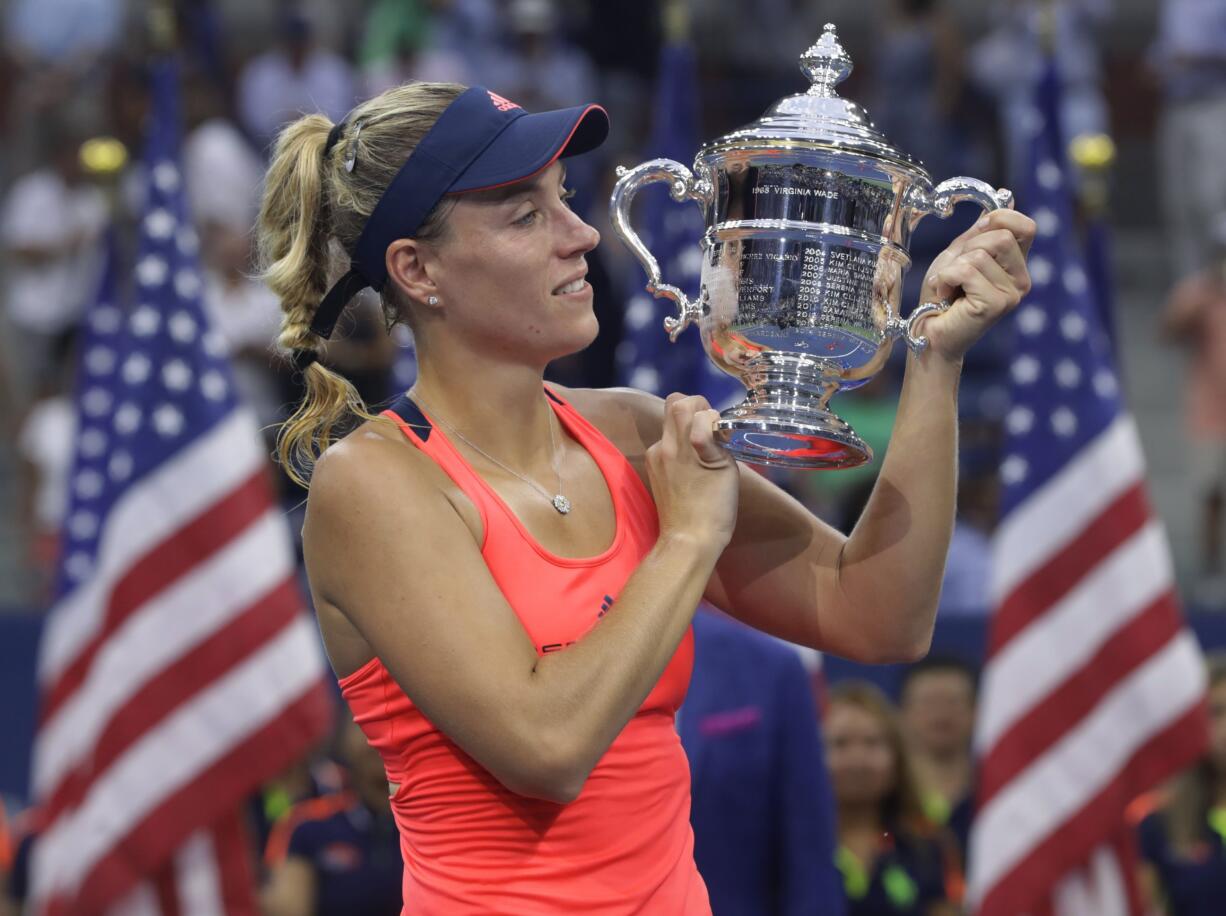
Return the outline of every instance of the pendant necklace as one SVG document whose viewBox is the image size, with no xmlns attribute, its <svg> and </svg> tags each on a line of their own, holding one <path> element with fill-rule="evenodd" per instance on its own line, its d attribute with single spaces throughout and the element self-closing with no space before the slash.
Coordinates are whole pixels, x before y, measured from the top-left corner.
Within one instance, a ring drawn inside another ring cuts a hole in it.
<svg viewBox="0 0 1226 916">
<path fill-rule="evenodd" d="M 451 433 L 485 458 L 530 486 L 549 502 L 559 514 L 566 515 L 572 510 L 571 501 L 563 494 L 562 479 L 557 458 L 557 448 L 553 424 L 554 419 L 551 415 L 549 423 L 552 463 L 557 480 L 557 493 L 552 496 L 534 481 L 497 459 L 475 444 L 449 423 L 438 415 L 416 394 L 415 399 L 421 407 L 427 410 Z"/>
</svg>

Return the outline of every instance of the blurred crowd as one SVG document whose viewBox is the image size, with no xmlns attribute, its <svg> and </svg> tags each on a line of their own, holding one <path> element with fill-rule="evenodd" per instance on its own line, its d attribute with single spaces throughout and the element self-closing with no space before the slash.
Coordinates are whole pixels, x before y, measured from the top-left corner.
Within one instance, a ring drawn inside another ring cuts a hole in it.
<svg viewBox="0 0 1226 916">
<path fill-rule="evenodd" d="M 408 78 L 488 84 L 532 110 L 599 99 L 613 111 L 614 136 L 601 152 L 576 164 L 577 204 L 609 238 L 604 206 L 615 163 L 639 161 L 649 128 L 657 58 L 667 36 L 659 3 L 560 4 L 547 0 L 377 0 L 343 16 L 324 3 L 220 2 L 178 3 L 177 29 L 185 63 L 184 173 L 205 267 L 207 305 L 227 342 L 246 397 L 269 434 L 296 395 L 295 380 L 274 350 L 279 314 L 272 296 L 253 278 L 252 227 L 266 155 L 278 129 L 299 112 L 318 110 L 339 121 L 355 101 Z M 75 360 L 74 323 L 97 285 L 100 237 L 114 218 L 122 226 L 140 206 L 139 138 L 146 105 L 147 5 L 105 0 L 13 3 L 7 15 L 2 114 L 15 141 L 0 152 L 0 243 L 4 250 L 3 419 L 10 481 L 11 528 L 32 572 L 6 601 L 27 605 L 44 603 L 62 517 L 73 421 L 68 399 Z M 858 66 L 845 92 L 863 101 L 887 137 L 922 160 L 934 176 L 968 173 L 1014 187 L 1024 186 L 1025 127 L 1045 48 L 1051 43 L 1065 83 L 1064 132 L 1069 138 L 1105 135 L 1113 126 L 1099 37 L 1114 13 L 1110 0 L 1009 0 L 994 3 L 984 29 L 970 35 L 950 5 L 932 0 L 881 0 L 882 24 L 870 37 L 847 39 Z M 1186 563 L 1207 586 L 1205 604 L 1225 602 L 1221 536 L 1226 417 L 1215 392 L 1226 376 L 1226 331 L 1221 329 L 1222 265 L 1226 242 L 1226 178 L 1215 156 L 1223 116 L 1225 28 L 1219 3 L 1173 0 L 1162 5 L 1156 38 L 1143 65 L 1161 100 L 1159 180 L 1167 210 L 1170 275 L 1183 281 L 1173 290 L 1164 328 L 1189 347 L 1188 447 L 1201 515 L 1198 557 Z M 735 4 L 694 3 L 688 32 L 699 53 L 705 138 L 752 120 L 775 98 L 800 88 L 793 61 L 826 16 L 823 4 L 779 1 L 739 19 Z M 984 590 L 1008 341 L 1001 334 L 974 353 L 963 397 L 964 491 L 946 601 L 968 612 L 987 611 Z M 623 304 L 639 287 L 639 269 L 622 246 L 606 242 L 592 271 L 603 332 L 594 347 L 552 369 L 557 382 L 597 385 L 617 384 Z M 412 381 L 402 356 L 403 329 L 383 334 L 375 308 L 365 309 L 327 355 L 373 404 Z M 819 512 L 844 524 L 855 519 L 872 471 L 785 481 Z M 870 391 L 843 403 L 849 419 L 878 451 L 889 439 L 898 363 Z M 914 299 L 925 264 L 960 227 L 929 220 L 916 235 L 907 301 Z M 113 135 L 134 154 L 124 168 L 108 170 L 78 155 L 84 140 Z M 1083 197 L 1087 220 L 1100 217 L 1100 182 L 1087 175 Z"/>
<path fill-rule="evenodd" d="M 819 913 L 825 916 L 955 916 L 963 912 L 976 783 L 973 740 L 979 678 L 974 666 L 956 656 L 932 655 L 902 672 L 891 694 L 867 680 L 844 680 L 828 688 L 792 649 L 707 609 L 696 620 L 696 682 L 679 715 L 681 739 L 693 769 L 692 816 L 695 857 L 719 916 Z M 393 916 L 401 911 L 402 856 L 381 757 L 342 708 L 334 732 L 325 743 L 250 800 L 247 817 L 262 916 Z M 1134 841 L 1136 877 L 1147 916 L 1210 916 L 1217 913 L 1226 881 L 1226 654 L 1208 656 L 1210 740 L 1205 757 L 1170 783 L 1133 801 L 1127 815 Z M 27 890 L 31 851 L 39 836 L 39 812 L 35 807 L 7 820 L 0 801 L 0 916 L 18 916 Z"/>
<path fill-rule="evenodd" d="M 704 141 L 752 121 L 775 99 L 803 88 L 794 60 L 844 6 L 815 0 L 759 0 L 751 6 L 726 0 L 691 0 L 687 28 L 664 16 L 661 1 L 563 3 L 552 0 L 376 0 L 339 4 L 316 0 L 181 0 L 171 5 L 183 66 L 184 111 L 183 174 L 200 243 L 206 305 L 227 346 L 240 386 L 269 440 L 298 396 L 298 379 L 277 345 L 279 303 L 257 278 L 252 229 L 269 148 L 280 128 L 301 112 L 320 111 L 338 123 L 357 100 L 414 78 L 486 85 L 533 111 L 599 100 L 613 115 L 610 142 L 570 168 L 578 208 L 606 237 L 591 266 L 602 335 L 590 349 L 551 368 L 552 379 L 569 385 L 621 385 L 616 357 L 626 300 L 642 288 L 642 272 L 608 227 L 607 202 L 615 165 L 644 159 L 660 50 L 684 32 L 698 50 Z M 0 602 L 41 609 L 49 602 L 73 446 L 77 322 L 96 292 L 103 240 L 111 226 L 122 250 L 141 205 L 140 139 L 147 102 L 151 4 L 111 0 L 12 0 L 5 6 L 0 111 L 8 141 L 0 150 L 0 473 L 4 474 L 5 542 L 25 559 Z M 842 33 L 858 68 L 842 93 L 863 103 L 882 132 L 939 177 L 962 174 L 1017 188 L 1024 186 L 1027 120 L 1047 49 L 1053 51 L 1065 84 L 1062 131 L 1070 139 L 1110 134 L 1122 117 L 1102 48 L 1119 0 L 991 0 L 972 32 L 955 4 L 938 0 L 874 0 L 873 26 L 862 19 Z M 814 767 L 828 769 L 838 844 L 831 857 L 851 914 L 959 912 L 974 784 L 972 747 L 977 672 L 968 660 L 936 657 L 906 671 L 893 699 L 871 685 L 845 682 L 815 693 L 824 744 L 817 745 L 817 714 L 802 717 Z M 1156 102 L 1154 180 L 1162 203 L 1170 299 L 1154 305 L 1153 327 L 1186 349 L 1186 439 L 1198 526 L 1193 598 L 1205 609 L 1226 609 L 1226 560 L 1222 532 L 1226 479 L 1226 128 L 1226 0 L 1160 0 L 1151 45 L 1131 69 Z M 341 725 L 333 743 L 253 801 L 252 817 L 265 849 L 265 901 L 268 913 L 397 912 L 400 856 L 379 761 L 353 726 Z M 1136 817 L 1152 899 L 1176 913 L 1195 913 L 1208 888 L 1226 887 L 1226 663 L 1212 661 L 1213 752 L 1171 791 L 1138 803 Z M 969 358 L 963 387 L 959 511 L 940 614 L 987 614 L 991 532 L 995 523 L 1009 340 L 996 334 Z M 374 302 L 353 309 L 324 359 L 354 380 L 368 404 L 384 403 L 413 380 L 402 327 L 389 336 Z M 873 484 L 872 466 L 836 474 L 780 476 L 779 481 L 830 522 L 849 531 Z M 869 386 L 840 401 L 840 411 L 880 456 L 889 440 L 902 365 L 897 360 Z M 931 220 L 916 234 L 906 302 L 914 302 L 925 265 L 963 226 Z M 1078 158 L 1079 213 L 1086 226 L 1105 217 L 1100 161 Z M 695 783 L 697 855 L 719 863 L 718 843 L 698 827 L 703 794 Z M 0 823 L 0 860 L 20 876 L 22 850 Z M 299 512 L 303 493 L 279 475 L 285 510 Z M 86 142 L 112 136 L 129 152 L 125 163 L 111 146 Z"/>
<path fill-rule="evenodd" d="M 684 34 L 697 50 L 703 118 L 700 142 L 755 119 L 775 98 L 803 89 L 794 62 L 838 4 L 773 0 L 744 17 L 738 5 L 712 0 L 670 3 L 564 4 L 548 0 L 374 0 L 340 9 L 323 2 L 182 0 L 173 6 L 184 88 L 184 178 L 200 244 L 207 307 L 226 341 L 244 394 L 269 438 L 297 396 L 296 379 L 275 347 L 280 314 L 274 297 L 254 277 L 253 226 L 267 154 L 279 129 L 301 112 L 318 110 L 338 122 L 357 100 L 409 79 L 485 84 L 532 110 L 599 100 L 613 112 L 610 143 L 571 167 L 577 207 L 606 237 L 591 266 L 602 333 L 592 348 L 551 368 L 553 380 L 574 385 L 624 384 L 616 358 L 626 300 L 641 290 L 641 270 L 609 228 L 605 204 L 616 164 L 638 162 L 645 156 L 661 45 Z M 0 247 L 3 251 L 0 463 L 8 470 L 9 541 L 27 560 L 5 603 L 45 605 L 63 519 L 74 421 L 69 395 L 76 363 L 75 323 L 96 290 L 103 233 L 114 223 L 122 240 L 141 204 L 140 150 L 151 44 L 150 5 L 104 0 L 15 0 L 6 11 L 1 113 L 13 141 L 0 151 Z M 940 177 L 963 173 L 1022 190 L 1033 92 L 1050 48 L 1064 80 L 1063 135 L 1074 140 L 1105 137 L 1127 118 L 1109 81 L 1101 39 L 1116 12 L 1113 0 L 994 0 L 972 33 L 950 0 L 877 0 L 878 23 L 869 34 L 857 20 L 842 32 L 857 66 L 842 92 L 864 103 L 881 132 Z M 1178 563 L 1192 573 L 1197 604 L 1226 606 L 1221 530 L 1226 451 L 1226 240 L 1226 173 L 1217 154 L 1226 117 L 1226 17 L 1222 0 L 1166 0 L 1160 5 L 1153 42 L 1128 68 L 1142 73 L 1156 109 L 1156 183 L 1165 208 L 1171 293 L 1161 327 L 1187 349 L 1186 444 L 1198 515 L 1198 555 Z M 984 614 L 1001 426 L 1007 403 L 1008 334 L 1001 331 L 971 354 L 961 395 L 963 486 L 945 600 L 949 613 Z M 326 356 L 374 405 L 413 381 L 405 328 L 385 333 L 376 307 L 358 308 Z M 853 523 L 873 478 L 869 469 L 781 478 L 780 482 L 841 528 Z M 902 362 L 900 349 L 891 368 L 839 408 L 878 454 L 888 442 Z M 925 221 L 916 233 L 904 302 L 914 302 L 926 263 L 962 228 L 959 219 Z M 1081 214 L 1087 229 L 1106 218 L 1100 157 L 1078 156 Z M 86 140 L 114 136 L 130 153 L 125 165 Z M 287 510 L 299 504 L 301 494 L 283 480 Z"/>
</svg>

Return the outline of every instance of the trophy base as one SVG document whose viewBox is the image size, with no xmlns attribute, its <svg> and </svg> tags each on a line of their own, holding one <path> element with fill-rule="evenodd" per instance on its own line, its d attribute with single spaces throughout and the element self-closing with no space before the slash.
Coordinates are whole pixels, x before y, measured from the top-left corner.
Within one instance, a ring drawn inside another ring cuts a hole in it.
<svg viewBox="0 0 1226 916">
<path fill-rule="evenodd" d="M 828 409 L 827 402 L 840 386 L 837 369 L 824 362 L 804 355 L 767 350 L 756 357 L 745 380 L 750 388 L 743 403 L 722 412 L 714 431 L 715 438 L 739 460 L 761 465 L 799 469 L 835 469 L 856 467 L 872 460 L 872 450 L 845 421 Z"/>
<path fill-rule="evenodd" d="M 785 414 L 766 405 L 755 406 L 747 403 L 724 412 L 715 427 L 714 437 L 738 460 L 761 465 L 799 469 L 835 469 L 856 467 L 872 460 L 872 450 L 844 421 L 828 410 L 815 410 L 799 414 L 792 408 Z"/>
</svg>

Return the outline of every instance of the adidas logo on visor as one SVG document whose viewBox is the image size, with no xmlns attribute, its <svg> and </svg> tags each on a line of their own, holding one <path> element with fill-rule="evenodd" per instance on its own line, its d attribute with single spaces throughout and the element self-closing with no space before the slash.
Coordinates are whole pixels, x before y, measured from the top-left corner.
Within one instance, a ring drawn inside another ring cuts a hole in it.
<svg viewBox="0 0 1226 916">
<path fill-rule="evenodd" d="M 497 109 L 504 112 L 514 109 L 521 108 L 521 106 L 491 91 L 486 90 L 492 102 Z"/>
</svg>

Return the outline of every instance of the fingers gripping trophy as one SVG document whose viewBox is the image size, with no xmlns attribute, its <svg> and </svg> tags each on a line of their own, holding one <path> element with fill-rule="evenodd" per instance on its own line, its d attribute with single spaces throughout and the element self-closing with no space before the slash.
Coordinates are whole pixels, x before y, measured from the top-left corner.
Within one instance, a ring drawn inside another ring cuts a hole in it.
<svg viewBox="0 0 1226 916">
<path fill-rule="evenodd" d="M 882 368 L 897 336 L 918 353 L 928 344 L 917 328 L 925 317 L 948 308 L 949 302 L 924 302 L 905 320 L 898 315 L 903 274 L 910 265 L 909 242 L 916 224 L 931 213 L 946 218 L 960 201 L 973 202 L 988 211 L 1012 205 L 1012 194 L 974 178 L 956 177 L 936 185 L 921 164 L 886 141 L 859 106 L 838 96 L 834 87 L 851 73 L 852 64 L 829 23 L 820 39 L 800 57 L 800 67 L 812 83 L 807 92 L 781 99 L 758 121 L 702 146 L 691 169 L 671 159 L 655 159 L 619 173 L 610 204 L 614 229 L 646 269 L 649 293 L 675 302 L 679 313 L 663 323 L 673 341 L 692 323 L 698 323 L 705 352 L 717 367 L 741 380 L 748 390 L 744 402 L 721 413 L 714 435 L 737 459 L 760 464 L 806 469 L 854 467 L 872 459 L 870 447 L 828 407 L 834 393 L 862 386 Z M 701 284 L 697 301 L 662 280 L 658 263 L 630 226 L 630 207 L 638 189 L 653 182 L 669 182 L 673 200 L 697 202 L 706 216 Z"/>
</svg>

